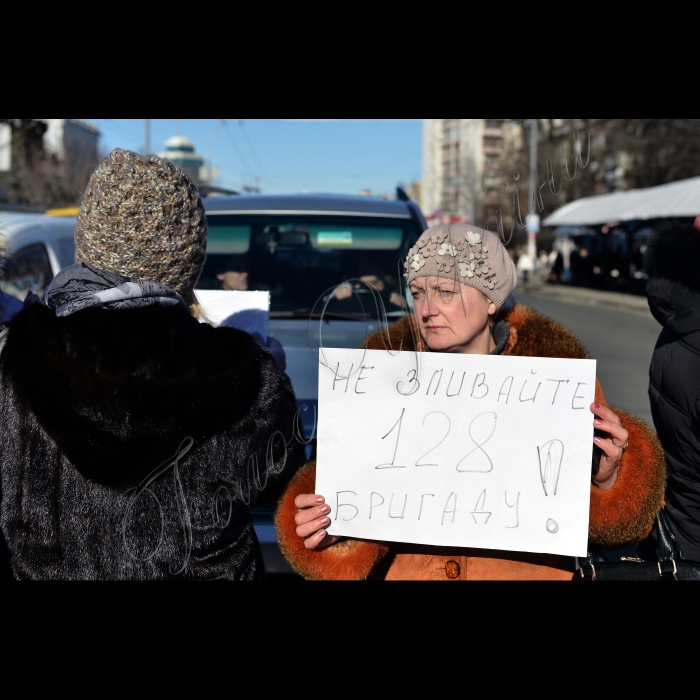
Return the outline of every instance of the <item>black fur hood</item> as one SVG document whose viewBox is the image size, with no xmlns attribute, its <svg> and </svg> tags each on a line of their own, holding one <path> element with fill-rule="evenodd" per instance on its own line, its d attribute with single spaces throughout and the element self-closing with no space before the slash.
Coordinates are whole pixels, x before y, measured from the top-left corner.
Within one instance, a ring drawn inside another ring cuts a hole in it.
<svg viewBox="0 0 700 700">
<path fill-rule="evenodd" d="M 672 224 L 661 229 L 650 239 L 645 259 L 645 269 L 650 278 L 647 288 L 647 294 L 651 311 L 660 324 L 681 335 L 687 335 L 700 329 L 700 230 L 689 224 Z"/>
<path fill-rule="evenodd" d="M 645 261 L 645 268 L 649 277 L 659 277 L 680 283 L 694 291 L 700 293 L 700 230 L 689 224 L 672 224 L 660 229 L 650 240 L 647 249 Z"/>
<path fill-rule="evenodd" d="M 83 475 L 96 482 L 114 485 L 132 485 L 173 453 L 184 436 L 192 436 L 196 445 L 250 413 L 265 382 L 262 372 L 274 372 L 268 353 L 256 345 L 249 335 L 231 328 L 215 329 L 194 319 L 180 310 L 157 307 L 128 311 L 85 310 L 66 318 L 57 318 L 50 308 L 36 303 L 15 317 L 0 359 L 1 372 L 42 427 Z"/>
</svg>

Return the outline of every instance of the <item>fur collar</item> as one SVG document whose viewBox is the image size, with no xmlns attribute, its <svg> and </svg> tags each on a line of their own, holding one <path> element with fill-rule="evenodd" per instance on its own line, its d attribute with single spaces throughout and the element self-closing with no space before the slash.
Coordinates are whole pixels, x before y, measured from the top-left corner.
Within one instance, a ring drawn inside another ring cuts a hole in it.
<svg viewBox="0 0 700 700">
<path fill-rule="evenodd" d="M 263 353 L 249 335 L 228 327 L 216 329 L 200 323 L 180 310 L 156 307 L 127 311 L 86 310 L 66 318 L 58 318 L 48 307 L 37 303 L 15 316 L 0 361 L 0 378 L 4 386 L 8 381 L 20 401 L 19 410 L 33 412 L 40 424 L 79 471 L 92 480 L 113 485 L 131 483 L 140 476 L 138 465 L 146 465 L 149 471 L 172 454 L 184 435 L 193 437 L 196 445 L 247 415 L 257 398 L 262 375 L 270 363 L 256 361 L 256 355 Z"/>
<path fill-rule="evenodd" d="M 501 355 L 581 359 L 588 359 L 588 355 L 584 347 L 573 334 L 558 323 L 525 306 L 517 305 L 501 312 L 500 317 L 510 326 L 510 336 Z M 388 349 L 411 351 L 415 349 L 424 352 L 426 348 L 417 330 L 415 318 L 408 316 L 383 331 L 378 331 L 369 337 L 362 347 L 369 349 Z"/>
<path fill-rule="evenodd" d="M 668 279 L 679 283 L 696 292 L 700 292 L 700 230 L 696 229 L 693 225 L 676 223 L 660 229 L 649 241 L 645 258 L 645 267 L 647 274 L 651 277 L 658 277 Z"/>
</svg>

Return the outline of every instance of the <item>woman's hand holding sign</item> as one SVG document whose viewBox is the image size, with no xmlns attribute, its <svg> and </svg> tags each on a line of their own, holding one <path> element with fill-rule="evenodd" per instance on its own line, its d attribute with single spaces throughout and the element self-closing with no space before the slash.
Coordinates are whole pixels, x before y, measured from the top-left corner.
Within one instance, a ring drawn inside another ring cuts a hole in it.
<svg viewBox="0 0 700 700">
<path fill-rule="evenodd" d="M 594 424 L 595 430 L 602 434 L 594 436 L 594 442 L 600 451 L 594 450 L 592 480 L 593 485 L 602 490 L 606 490 L 612 487 L 617 479 L 620 460 L 628 443 L 629 434 L 621 425 L 620 419 L 613 411 L 594 402 L 591 406 L 591 411 L 596 417 Z"/>
<path fill-rule="evenodd" d="M 328 516 L 330 509 L 322 496 L 313 494 L 301 494 L 295 498 L 295 505 L 299 510 L 295 518 L 297 535 L 305 539 L 305 546 L 309 549 L 315 549 L 332 545 L 343 538 L 328 535 L 325 529 L 330 523 Z"/>
<path fill-rule="evenodd" d="M 621 458 L 627 445 L 629 434 L 621 425 L 620 419 L 612 410 L 594 402 L 591 406 L 591 411 L 596 417 L 594 424 L 597 433 L 594 442 L 599 449 L 594 452 L 592 467 L 592 484 L 597 488 L 603 490 L 610 489 L 616 482 Z M 295 517 L 297 535 L 305 540 L 306 548 L 314 550 L 335 544 L 342 538 L 328 534 L 326 529 L 330 523 L 329 515 L 331 508 L 326 504 L 323 496 L 316 494 L 301 494 L 295 498 L 295 505 L 299 510 Z"/>
</svg>

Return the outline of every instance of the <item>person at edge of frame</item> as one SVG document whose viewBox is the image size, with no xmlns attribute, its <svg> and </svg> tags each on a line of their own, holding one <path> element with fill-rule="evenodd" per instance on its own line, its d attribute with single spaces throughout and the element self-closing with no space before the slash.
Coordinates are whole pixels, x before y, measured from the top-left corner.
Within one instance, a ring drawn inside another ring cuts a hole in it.
<svg viewBox="0 0 700 700">
<path fill-rule="evenodd" d="M 650 364 L 649 395 L 653 421 L 665 451 L 668 470 L 665 511 L 669 525 L 684 558 L 700 562 L 700 266 L 700 215 L 694 225 L 672 222 L 658 230 L 650 239 L 645 256 L 645 270 L 648 275 L 647 294 L 650 311 L 662 327 Z M 640 545 L 640 554 L 650 558 L 655 545 L 655 535 Z"/>
<path fill-rule="evenodd" d="M 20 300 L 11 295 L 6 293 L 0 289 L 0 333 L 6 329 L 14 316 L 26 305 L 33 303 L 38 300 L 37 296 L 31 293 L 27 297 L 24 303 Z M 8 256 L 8 249 L 7 238 L 0 228 L 0 283 L 3 279 L 3 274 Z"/>
<path fill-rule="evenodd" d="M 581 343 L 561 325 L 522 305 L 507 305 L 517 281 L 515 266 L 496 235 L 469 225 L 440 226 L 428 229 L 410 252 L 406 263 L 407 281 L 414 299 L 414 313 L 391 326 L 383 339 L 380 331 L 369 337 L 362 346 L 371 349 L 399 348 L 418 351 L 584 359 L 588 357 Z M 389 580 L 571 580 L 575 574 L 575 558 L 555 555 L 435 547 L 339 538 L 327 534 L 329 508 L 322 494 L 314 494 L 315 462 L 309 462 L 297 473 L 281 499 L 275 517 L 280 548 L 294 569 L 307 579 L 338 580 L 380 579 Z M 594 402 L 590 407 L 595 433 L 592 464 L 589 536 L 592 541 L 608 549 L 622 548 L 647 537 L 663 500 L 666 473 L 663 451 L 655 433 L 638 418 L 626 411 L 610 408 L 597 381 Z"/>
<path fill-rule="evenodd" d="M 48 288 L 45 303 L 35 303 L 19 312 L 9 326 L 0 358 L 0 523 L 14 579 L 75 580 L 253 580 L 265 577 L 262 556 L 248 507 L 277 496 L 303 461 L 303 445 L 293 438 L 295 399 L 288 377 L 276 366 L 274 357 L 248 334 L 233 328 L 208 325 L 194 293 L 205 257 L 207 230 L 204 208 L 195 184 L 183 171 L 165 159 L 116 150 L 100 162 L 86 188 L 76 226 L 76 264 L 61 271 Z"/>
<path fill-rule="evenodd" d="M 24 302 L 0 290 L 0 354 L 7 337 L 7 331 L 12 320 L 23 308 L 39 301 L 39 297 L 32 293 L 28 294 Z M 13 580 L 12 574 L 7 563 L 9 559 L 9 553 L 4 539 L 0 534 L 0 580 Z M 7 239 L 0 228 L 0 282 L 2 282 L 8 255 Z"/>
</svg>

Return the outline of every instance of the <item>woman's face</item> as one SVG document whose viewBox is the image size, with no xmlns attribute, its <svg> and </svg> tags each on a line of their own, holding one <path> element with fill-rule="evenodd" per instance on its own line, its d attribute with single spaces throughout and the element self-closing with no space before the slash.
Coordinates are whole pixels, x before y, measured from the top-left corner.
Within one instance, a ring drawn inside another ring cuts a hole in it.
<svg viewBox="0 0 700 700">
<path fill-rule="evenodd" d="M 489 318 L 497 313 L 497 307 L 479 290 L 451 279 L 439 277 L 419 277 L 411 282 L 410 289 L 414 299 L 414 310 L 421 336 L 431 350 L 439 352 L 474 354 L 487 354 L 496 347 L 490 329 Z"/>
</svg>

